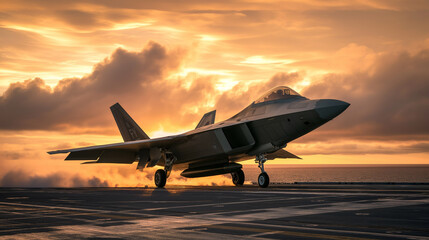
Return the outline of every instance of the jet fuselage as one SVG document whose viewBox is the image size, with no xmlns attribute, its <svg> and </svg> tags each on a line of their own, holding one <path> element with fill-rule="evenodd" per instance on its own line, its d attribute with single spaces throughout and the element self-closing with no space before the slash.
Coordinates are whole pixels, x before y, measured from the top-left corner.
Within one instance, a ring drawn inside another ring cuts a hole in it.
<svg viewBox="0 0 429 240">
<path fill-rule="evenodd" d="M 151 139 L 118 103 L 111 106 L 111 110 L 123 138 L 125 142 L 118 143 L 52 151 L 48 154 L 69 153 L 65 160 L 91 160 L 83 164 L 116 163 L 131 164 L 137 161 L 137 169 L 142 170 L 146 167 L 164 166 L 164 170 L 158 169 L 155 174 L 155 186 L 164 187 L 172 168 L 187 168 L 180 174 L 185 177 L 200 177 L 231 173 L 233 183 L 238 186 L 243 185 L 245 179 L 241 164 L 235 163 L 254 158 L 261 170 L 258 180 L 259 187 L 267 187 L 270 179 L 264 169 L 264 164 L 266 160 L 278 158 L 300 158 L 295 155 L 283 149 L 291 141 L 319 127 L 340 114 L 350 105 L 346 102 L 330 99 L 310 100 L 300 95 L 289 87 L 280 86 L 271 90 L 234 116 L 224 121 L 214 123 L 216 110 L 205 114 L 198 124 L 196 129 L 182 134 Z"/>
<path fill-rule="evenodd" d="M 288 99 L 281 99 L 269 102 L 253 103 L 230 119 L 214 124 L 196 129 L 184 134 L 189 136 L 189 140 L 181 144 L 177 144 L 170 149 L 178 159 L 175 163 L 178 167 L 193 168 L 212 165 L 223 164 L 230 162 L 236 162 L 254 158 L 255 155 L 273 152 L 285 147 L 287 143 L 315 129 L 337 116 L 347 108 L 349 104 L 343 101 L 327 99 L 315 100 L 310 100 L 304 97 L 298 96 Z"/>
</svg>

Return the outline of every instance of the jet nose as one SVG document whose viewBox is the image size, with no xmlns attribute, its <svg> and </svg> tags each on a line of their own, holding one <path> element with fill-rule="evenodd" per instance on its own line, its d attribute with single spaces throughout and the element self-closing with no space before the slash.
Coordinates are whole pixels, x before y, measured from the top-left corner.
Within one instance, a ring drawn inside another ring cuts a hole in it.
<svg viewBox="0 0 429 240">
<path fill-rule="evenodd" d="M 348 108 L 350 104 L 346 102 L 338 100 L 330 99 L 321 99 L 316 102 L 316 104 L 315 109 L 319 116 L 324 120 L 330 120 L 334 118 L 340 114 L 346 109 Z"/>
</svg>

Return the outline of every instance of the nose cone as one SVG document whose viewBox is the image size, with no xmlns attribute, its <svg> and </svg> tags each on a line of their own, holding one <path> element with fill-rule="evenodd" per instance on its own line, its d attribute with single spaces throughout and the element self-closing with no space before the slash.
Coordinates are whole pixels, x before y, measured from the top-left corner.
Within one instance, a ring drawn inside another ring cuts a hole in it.
<svg viewBox="0 0 429 240">
<path fill-rule="evenodd" d="M 350 104 L 346 102 L 338 100 L 328 99 L 321 99 L 316 102 L 315 110 L 317 112 L 321 119 L 328 121 L 334 118 L 340 114 L 346 109 L 348 108 Z"/>
</svg>

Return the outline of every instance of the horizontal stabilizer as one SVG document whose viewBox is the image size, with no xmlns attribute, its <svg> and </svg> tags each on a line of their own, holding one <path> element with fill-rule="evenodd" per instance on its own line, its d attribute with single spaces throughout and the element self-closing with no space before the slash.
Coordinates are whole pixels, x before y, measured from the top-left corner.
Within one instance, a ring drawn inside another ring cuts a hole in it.
<svg viewBox="0 0 429 240">
<path fill-rule="evenodd" d="M 98 163 L 112 163 L 125 164 L 129 164 L 133 163 L 136 159 L 136 154 L 133 150 L 110 149 L 105 150 L 85 150 L 74 152 L 70 152 L 70 153 L 65 160 L 97 160 L 95 161 L 85 162 L 81 164 Z"/>
<path fill-rule="evenodd" d="M 110 107 L 112 113 L 119 129 L 124 141 L 126 142 L 129 141 L 133 141 L 140 140 L 149 139 L 149 137 L 138 125 L 122 107 L 118 102 Z"/>
<path fill-rule="evenodd" d="M 303 159 L 283 149 L 281 149 L 269 154 L 267 154 L 264 156 L 268 159 L 266 160 L 272 160 L 276 158 L 284 158 L 282 159 L 290 158 Z M 236 162 L 248 160 L 252 159 L 256 159 L 254 155 L 245 155 L 247 156 L 242 156 L 235 158 L 230 158 L 230 160 Z"/>
<path fill-rule="evenodd" d="M 86 151 L 76 152 L 72 152 L 67 156 L 65 160 L 97 160 L 101 154 L 102 154 L 103 150 L 88 150 Z"/>
<path fill-rule="evenodd" d="M 290 158 L 303 159 L 283 149 L 281 149 L 273 153 L 267 154 L 266 157 L 269 161 L 270 160 L 277 158 Z"/>
<path fill-rule="evenodd" d="M 209 112 L 205 114 L 204 115 L 198 124 L 196 128 L 196 129 L 201 127 L 213 124 L 215 121 L 216 110 Z"/>
<path fill-rule="evenodd" d="M 96 161 L 90 161 L 81 163 L 82 164 L 94 164 L 99 162 Z"/>
</svg>

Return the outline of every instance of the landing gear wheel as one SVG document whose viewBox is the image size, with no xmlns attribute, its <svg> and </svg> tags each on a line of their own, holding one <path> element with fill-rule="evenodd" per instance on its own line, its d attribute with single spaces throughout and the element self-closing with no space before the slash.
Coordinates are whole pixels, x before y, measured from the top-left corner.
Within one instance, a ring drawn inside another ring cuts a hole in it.
<svg viewBox="0 0 429 240">
<path fill-rule="evenodd" d="M 156 171 L 154 178 L 155 185 L 159 188 L 163 188 L 165 186 L 167 177 L 166 174 L 165 170 L 160 169 Z"/>
<path fill-rule="evenodd" d="M 268 187 L 269 183 L 269 177 L 267 173 L 265 172 L 263 172 L 259 175 L 258 180 L 258 184 L 261 188 L 265 188 Z"/>
<path fill-rule="evenodd" d="M 231 173 L 233 184 L 234 182 L 234 185 L 238 186 L 242 186 L 244 184 L 245 178 L 244 172 L 240 169 L 240 170 Z"/>
</svg>

